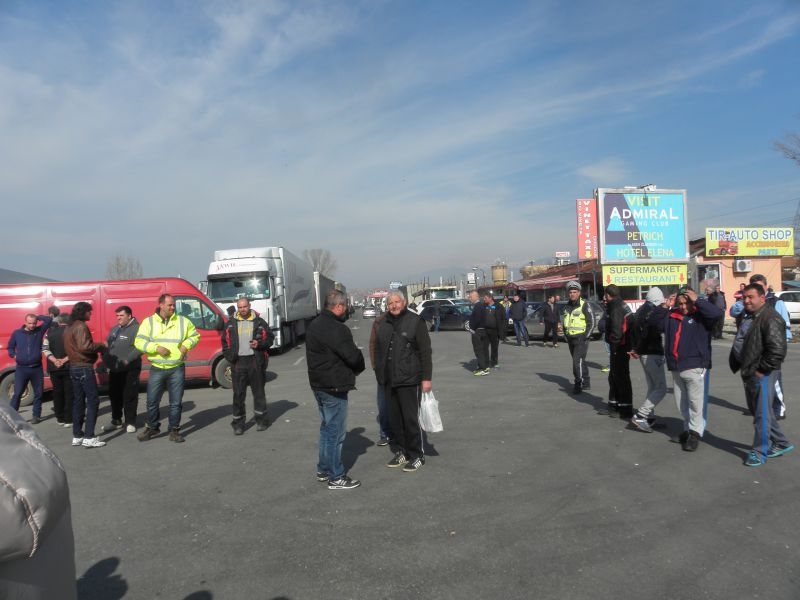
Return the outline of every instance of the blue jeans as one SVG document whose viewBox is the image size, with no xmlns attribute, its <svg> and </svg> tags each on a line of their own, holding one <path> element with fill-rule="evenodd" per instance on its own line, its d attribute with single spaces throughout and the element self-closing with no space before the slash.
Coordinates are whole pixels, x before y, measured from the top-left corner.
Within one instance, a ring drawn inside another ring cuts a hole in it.
<svg viewBox="0 0 800 600">
<path fill-rule="evenodd" d="M 318 390 L 313 390 L 321 418 L 319 446 L 319 457 L 317 467 L 318 472 L 327 474 L 331 480 L 335 480 L 346 474 L 341 458 L 343 444 L 346 434 L 346 426 L 348 406 L 347 397 L 347 392 L 334 395 Z"/>
<path fill-rule="evenodd" d="M 32 385 L 34 397 L 32 415 L 36 418 L 41 417 L 42 398 L 43 390 L 43 370 L 41 366 L 29 367 L 17 365 L 14 377 L 14 393 L 11 402 L 11 406 L 14 410 L 19 411 L 21 397 L 25 390 L 29 381 Z"/>
<path fill-rule="evenodd" d="M 160 402 L 165 390 L 169 393 L 169 429 L 179 429 L 182 411 L 182 401 L 185 371 L 185 365 L 169 369 L 150 368 L 147 390 L 147 426 L 152 429 L 158 430 L 160 426 Z"/>
<path fill-rule="evenodd" d="M 70 375 L 73 391 L 73 411 L 72 420 L 73 438 L 91 438 L 95 437 L 94 431 L 98 413 L 99 401 L 95 372 L 93 367 L 70 368 Z"/>
<path fill-rule="evenodd" d="M 378 383 L 376 397 L 378 412 L 377 421 L 379 425 L 379 434 L 380 438 L 389 439 L 390 437 L 390 427 L 386 401 L 385 388 Z"/>
<path fill-rule="evenodd" d="M 527 346 L 529 343 L 529 338 L 527 329 L 524 321 L 520 320 L 514 320 L 513 322 L 517 344 L 520 345 L 523 340 Z"/>
</svg>

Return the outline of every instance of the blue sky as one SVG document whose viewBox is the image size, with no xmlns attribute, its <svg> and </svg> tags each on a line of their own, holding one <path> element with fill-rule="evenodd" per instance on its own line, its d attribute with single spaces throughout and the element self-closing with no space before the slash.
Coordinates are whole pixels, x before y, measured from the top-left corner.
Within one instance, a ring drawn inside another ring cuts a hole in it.
<svg viewBox="0 0 800 600">
<path fill-rule="evenodd" d="M 594 188 L 646 184 L 687 189 L 690 237 L 701 237 L 706 226 L 791 225 L 800 199 L 800 168 L 773 150 L 773 142 L 800 128 L 800 4 L 789 1 L 559 2 L 377 1 L 149 2 L 0 0 L 0 201 L 5 208 L 2 267 L 67 280 L 100 278 L 115 253 L 138 257 L 147 276 L 180 274 L 195 282 L 203 278 L 214 249 L 280 244 L 299 254 L 305 248 L 327 247 L 338 261 L 336 277 L 350 287 L 385 286 L 388 281 L 459 276 L 476 264 L 486 269 L 499 257 L 515 269 L 531 260 L 543 262 L 557 250 L 575 251 L 574 200 L 591 196 Z"/>
</svg>

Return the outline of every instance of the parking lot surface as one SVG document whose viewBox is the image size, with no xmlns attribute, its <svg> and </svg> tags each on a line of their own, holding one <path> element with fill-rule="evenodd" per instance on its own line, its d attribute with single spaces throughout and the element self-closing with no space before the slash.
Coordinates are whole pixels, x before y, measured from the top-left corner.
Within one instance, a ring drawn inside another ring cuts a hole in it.
<svg viewBox="0 0 800 600">
<path fill-rule="evenodd" d="M 371 370 L 361 375 L 352 394 L 343 460 L 362 487 L 336 492 L 315 481 L 319 416 L 308 385 L 303 345 L 270 359 L 267 393 L 272 427 L 261 433 L 251 425 L 242 437 L 234 437 L 230 425 L 230 390 L 190 387 L 184 397 L 183 430 L 187 443 L 171 444 L 164 435 L 143 444 L 124 431 L 100 436 L 109 443 L 102 449 L 71 448 L 69 430 L 57 427 L 46 403 L 38 432 L 63 460 L 70 479 L 80 598 L 103 600 L 160 598 L 186 600 L 273 599 L 449 599 L 502 598 L 797 599 L 800 595 L 800 449 L 753 469 L 741 465 L 752 440 L 752 420 L 742 414 L 744 398 L 740 380 L 726 368 L 731 337 L 715 342 L 708 429 L 697 453 L 687 453 L 671 440 L 682 429 L 671 391 L 656 411 L 666 428 L 647 435 L 627 429 L 624 421 L 596 415 L 607 393 L 606 375 L 599 370 L 608 360 L 601 342 L 590 343 L 591 392 L 572 397 L 571 365 L 566 344 L 557 347 L 501 345 L 500 366 L 487 377 L 473 377 L 471 344 L 467 332 L 433 333 L 434 385 L 445 429 L 428 437 L 426 466 L 414 474 L 386 468 L 390 450 L 377 447 L 375 383 Z M 798 346 L 791 344 L 784 375 L 789 410 L 783 428 L 793 443 L 800 441 Z M 348 321 L 365 353 L 372 319 Z M 636 406 L 643 399 L 644 385 L 640 365 L 631 361 Z M 100 426 L 110 420 L 108 400 L 102 399 Z M 140 394 L 140 416 L 143 420 L 145 393 Z"/>
</svg>

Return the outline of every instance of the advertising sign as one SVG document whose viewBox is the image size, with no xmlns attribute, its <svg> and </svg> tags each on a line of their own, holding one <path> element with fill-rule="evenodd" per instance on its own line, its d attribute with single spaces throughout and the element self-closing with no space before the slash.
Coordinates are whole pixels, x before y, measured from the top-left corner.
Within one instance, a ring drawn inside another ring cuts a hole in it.
<svg viewBox="0 0 800 600">
<path fill-rule="evenodd" d="M 577 232 L 578 240 L 578 260 L 595 259 L 599 257 L 598 229 L 597 216 L 597 201 L 593 199 L 577 199 L 576 204 Z"/>
<path fill-rule="evenodd" d="M 792 227 L 778 228 L 754 227 L 750 228 L 706 228 L 705 256 L 723 256 L 746 257 L 773 256 L 794 256 L 794 231 Z"/>
<path fill-rule="evenodd" d="M 597 189 L 600 224 L 600 251 L 603 263 L 642 262 L 677 262 L 688 261 L 689 256 L 686 217 L 686 190 L 663 190 L 645 191 L 625 189 Z"/>
<path fill-rule="evenodd" d="M 613 284 L 619 286 L 667 286 L 671 285 L 680 286 L 688 283 L 687 264 L 628 264 L 626 265 L 603 265 L 602 270 L 603 286 Z"/>
</svg>

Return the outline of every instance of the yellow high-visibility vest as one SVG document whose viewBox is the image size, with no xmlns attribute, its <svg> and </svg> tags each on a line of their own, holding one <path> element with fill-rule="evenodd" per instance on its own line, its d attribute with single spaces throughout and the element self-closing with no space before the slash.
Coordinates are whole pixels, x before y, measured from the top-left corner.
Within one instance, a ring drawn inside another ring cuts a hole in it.
<svg viewBox="0 0 800 600">
<path fill-rule="evenodd" d="M 142 320 L 133 346 L 146 356 L 154 368 L 163 369 L 175 368 L 183 364 L 180 351 L 181 346 L 190 351 L 199 341 L 200 337 L 191 321 L 185 317 L 174 314 L 165 322 L 158 313 Z M 155 351 L 159 345 L 169 350 L 169 356 L 163 357 Z"/>
<path fill-rule="evenodd" d="M 571 310 L 568 304 L 563 314 L 563 327 L 565 335 L 570 336 L 576 336 L 586 333 L 587 325 L 586 316 L 584 312 L 584 307 L 585 301 L 580 297 L 578 305 Z"/>
</svg>

